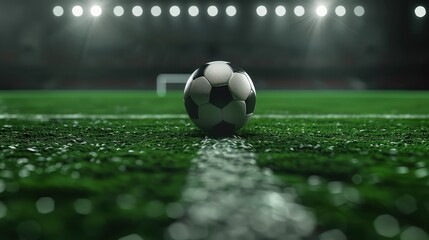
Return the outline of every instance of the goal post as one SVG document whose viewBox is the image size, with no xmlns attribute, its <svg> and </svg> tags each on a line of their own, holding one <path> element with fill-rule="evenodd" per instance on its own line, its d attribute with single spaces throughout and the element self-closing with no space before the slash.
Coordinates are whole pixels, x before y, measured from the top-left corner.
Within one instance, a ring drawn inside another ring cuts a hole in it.
<svg viewBox="0 0 429 240">
<path fill-rule="evenodd" d="M 156 91 L 158 96 L 161 97 L 165 97 L 167 93 L 167 85 L 170 84 L 181 84 L 185 85 L 190 75 L 191 74 L 160 74 L 157 76 L 156 83 Z"/>
</svg>

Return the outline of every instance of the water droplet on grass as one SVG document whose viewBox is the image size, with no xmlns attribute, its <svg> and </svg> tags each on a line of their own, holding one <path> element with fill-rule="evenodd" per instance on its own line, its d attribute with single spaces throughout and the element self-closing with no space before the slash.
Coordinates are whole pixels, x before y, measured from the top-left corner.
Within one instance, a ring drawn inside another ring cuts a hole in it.
<svg viewBox="0 0 429 240">
<path fill-rule="evenodd" d="M 308 184 L 312 186 L 317 186 L 321 184 L 321 180 L 319 176 L 318 176 L 313 175 L 309 177 L 308 180 Z"/>
<path fill-rule="evenodd" d="M 4 171 L 0 171 L 0 177 L 5 178 L 12 178 L 13 176 L 13 172 L 9 170 L 2 170 Z"/>
<path fill-rule="evenodd" d="M 145 211 L 148 216 L 152 218 L 156 218 L 162 216 L 165 211 L 164 206 L 161 202 L 157 201 L 152 201 L 147 204 Z"/>
<path fill-rule="evenodd" d="M 360 195 L 359 191 L 355 188 L 351 187 L 346 187 L 344 191 L 344 196 L 349 202 L 356 203 L 356 204 L 360 203 Z"/>
<path fill-rule="evenodd" d="M 129 210 L 134 208 L 136 203 L 136 199 L 133 195 L 129 194 L 120 194 L 122 195 L 118 195 L 116 199 L 117 201 L 118 206 L 122 209 Z"/>
<path fill-rule="evenodd" d="M 428 240 L 429 238 L 427 234 L 423 229 L 414 226 L 410 226 L 412 227 L 409 227 L 403 231 L 400 237 L 401 240 Z"/>
<path fill-rule="evenodd" d="M 168 230 L 170 236 L 175 240 L 184 240 L 189 239 L 189 231 L 187 226 L 186 225 L 179 222 L 180 223 L 175 223 L 170 226 Z"/>
<path fill-rule="evenodd" d="M 168 217 L 175 219 L 182 217 L 184 213 L 184 209 L 182 205 L 179 203 L 170 203 L 172 204 L 168 204 L 166 208 L 166 212 Z"/>
<path fill-rule="evenodd" d="M 91 213 L 92 211 L 92 204 L 90 200 L 88 199 L 76 199 L 74 203 L 74 207 L 76 212 L 83 215 L 87 215 Z"/>
<path fill-rule="evenodd" d="M 419 178 L 423 178 L 428 176 L 428 170 L 424 168 L 420 168 L 422 169 L 417 169 L 415 172 L 416 177 Z"/>
<path fill-rule="evenodd" d="M 28 163 L 29 161 L 29 159 L 25 158 L 19 158 L 18 160 L 17 158 L 17 163 L 18 165 L 22 165 Z"/>
<path fill-rule="evenodd" d="M 32 152 L 37 152 L 39 151 L 35 148 L 28 148 L 25 150 Z"/>
<path fill-rule="evenodd" d="M 361 183 L 362 183 L 362 181 L 363 179 L 361 175 L 357 174 L 356 174 L 352 176 L 352 182 L 357 185 Z"/>
<path fill-rule="evenodd" d="M 71 176 L 72 179 L 79 179 L 80 177 L 80 173 L 77 171 L 73 171 L 70 176 Z"/>
<path fill-rule="evenodd" d="M 41 197 L 43 198 L 39 198 L 36 202 L 36 207 L 39 213 L 44 214 L 46 214 L 54 211 L 55 209 L 55 202 L 52 198 L 48 197 Z"/>
<path fill-rule="evenodd" d="M 402 166 L 398 167 L 397 166 L 396 172 L 399 174 L 407 174 L 409 171 L 408 167 Z"/>
<path fill-rule="evenodd" d="M 319 240 L 347 240 L 347 238 L 345 234 L 340 230 L 336 229 L 332 230 L 330 230 L 323 233 L 319 235 Z"/>
<path fill-rule="evenodd" d="M 391 238 L 399 234 L 400 230 L 400 227 L 398 222 L 397 219 L 390 215 L 386 214 L 385 215 L 381 215 L 377 217 L 374 221 L 374 227 L 377 233 L 382 236 Z"/>
<path fill-rule="evenodd" d="M 328 184 L 328 189 L 331 194 L 337 194 L 341 193 L 343 189 L 343 185 L 342 183 L 337 181 L 333 181 Z"/>
<path fill-rule="evenodd" d="M 392 155 L 396 155 L 398 152 L 398 150 L 394 148 L 393 148 L 389 150 L 389 154 Z"/>
</svg>

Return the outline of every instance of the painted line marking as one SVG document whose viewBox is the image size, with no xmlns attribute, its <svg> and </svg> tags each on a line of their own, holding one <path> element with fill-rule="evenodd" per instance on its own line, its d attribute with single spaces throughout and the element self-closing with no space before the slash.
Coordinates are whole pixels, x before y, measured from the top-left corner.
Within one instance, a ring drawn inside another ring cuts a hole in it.
<svg viewBox="0 0 429 240">
<path fill-rule="evenodd" d="M 113 120 L 117 119 L 132 120 L 155 119 L 186 119 L 189 117 L 185 114 L 126 114 L 122 115 L 110 114 L 0 114 L 0 119 L 9 119 L 32 120 L 69 119 L 69 120 L 90 119 L 102 119 Z M 429 114 L 258 114 L 252 117 L 258 119 L 429 119 Z"/>
<path fill-rule="evenodd" d="M 187 179 L 187 183 L 182 193 L 182 201 L 174 204 L 176 209 L 171 212 L 182 212 L 179 216 L 174 216 L 177 220 L 168 227 L 166 234 L 168 239 L 178 240 L 193 239 L 221 239 L 225 240 L 234 239 L 301 239 L 313 233 L 316 223 L 316 219 L 311 211 L 296 201 L 296 194 L 293 189 L 281 187 L 270 169 L 261 169 L 257 164 L 257 155 L 253 152 L 253 147 L 242 139 L 237 137 L 217 140 L 208 138 L 202 141 L 200 149 L 193 160 Z"/>
</svg>

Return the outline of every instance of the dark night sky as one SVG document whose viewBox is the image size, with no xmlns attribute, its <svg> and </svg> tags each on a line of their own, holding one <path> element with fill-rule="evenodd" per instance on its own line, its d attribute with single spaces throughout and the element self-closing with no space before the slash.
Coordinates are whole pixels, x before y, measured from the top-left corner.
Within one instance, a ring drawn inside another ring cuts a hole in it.
<svg viewBox="0 0 429 240">
<path fill-rule="evenodd" d="M 418 19 L 414 13 L 415 7 L 421 5 L 429 9 L 428 1 L 403 1 L 380 0 L 350 1 L 169 1 L 104 1 L 102 15 L 96 19 L 89 14 L 89 9 L 94 3 L 90 1 L 54 1 L 50 0 L 32 1 L 0 0 L 0 89 L 87 88 L 153 88 L 155 77 L 161 73 L 188 73 L 207 61 L 216 60 L 228 60 L 244 68 L 255 77 L 259 87 L 272 88 L 312 89 L 318 88 L 411 89 L 429 89 L 427 77 L 429 64 L 429 33 L 428 16 Z M 321 18 L 315 14 L 315 7 L 320 4 L 327 5 L 328 16 Z M 76 19 L 70 12 L 74 5 L 81 5 L 84 9 L 84 15 Z M 215 17 L 207 16 L 206 8 L 213 4 L 219 7 L 219 14 Z M 231 18 L 225 14 L 225 7 L 232 4 L 237 7 L 237 15 Z M 189 17 L 187 8 L 194 4 L 200 8 L 200 14 L 196 17 Z M 174 4 L 182 8 L 179 17 L 172 17 L 167 10 Z M 277 5 L 284 5 L 288 11 L 284 17 L 277 17 L 274 10 Z M 303 17 L 294 16 L 293 8 L 300 4 L 307 10 Z M 335 16 L 334 9 L 339 5 L 345 6 L 348 13 L 343 17 Z M 132 7 L 137 5 L 143 6 L 143 15 L 137 18 L 131 14 Z M 265 5 L 269 11 L 266 16 L 260 17 L 255 13 L 258 5 Z M 113 8 L 121 4 L 125 10 L 124 17 L 113 16 Z M 155 5 L 161 6 L 162 14 L 158 17 L 151 16 L 150 8 Z M 356 17 L 352 10 L 359 5 L 365 7 L 365 16 Z M 52 10 L 54 6 L 62 6 L 65 12 L 61 17 L 54 16 Z"/>
</svg>

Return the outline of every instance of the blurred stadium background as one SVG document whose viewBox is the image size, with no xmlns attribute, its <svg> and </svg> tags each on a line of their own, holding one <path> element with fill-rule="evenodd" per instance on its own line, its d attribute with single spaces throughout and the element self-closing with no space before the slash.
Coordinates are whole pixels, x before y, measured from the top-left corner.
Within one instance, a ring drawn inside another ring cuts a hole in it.
<svg viewBox="0 0 429 240">
<path fill-rule="evenodd" d="M 428 1 L 418 0 L 295 1 L 232 0 L 228 1 L 119 1 L 43 0 L 35 1 L 13 0 L 0 0 L 0 89 L 155 89 L 157 75 L 164 73 L 190 73 L 203 63 L 214 60 L 228 60 L 242 67 L 251 75 L 258 89 L 429 89 L 428 73 L 429 59 L 429 28 L 426 10 L 429 6 Z"/>
</svg>

